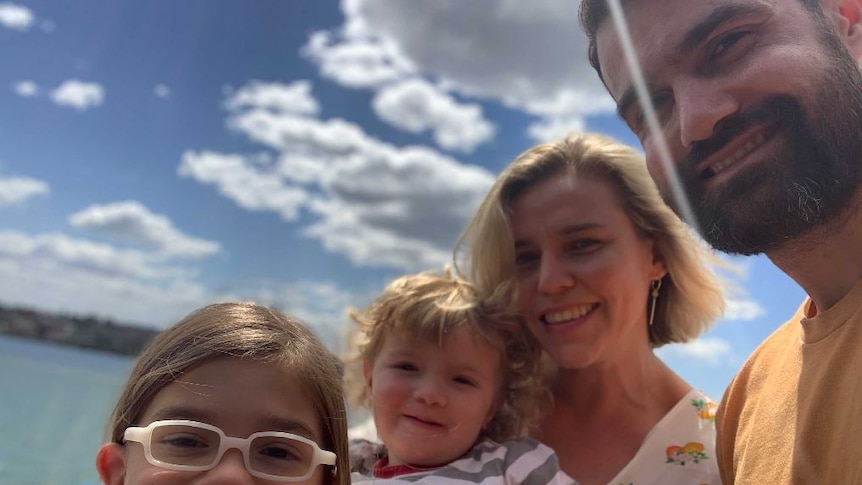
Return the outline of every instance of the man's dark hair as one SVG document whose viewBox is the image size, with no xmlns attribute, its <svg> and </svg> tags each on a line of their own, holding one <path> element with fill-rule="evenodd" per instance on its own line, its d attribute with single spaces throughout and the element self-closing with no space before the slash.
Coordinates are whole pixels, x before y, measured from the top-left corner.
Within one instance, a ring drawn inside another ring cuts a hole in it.
<svg viewBox="0 0 862 485">
<path fill-rule="evenodd" d="M 598 58 L 596 37 L 599 29 L 609 16 L 608 0 L 583 0 L 580 7 L 579 14 L 580 23 L 588 38 L 588 54 L 589 62 L 596 71 L 602 81 L 605 82 L 601 72 L 601 66 Z M 814 19 L 822 20 L 821 0 L 797 0 L 808 10 L 817 14 Z M 628 0 L 621 0 L 623 4 Z M 639 1 L 650 1 L 648 0 L 636 0 Z"/>
</svg>

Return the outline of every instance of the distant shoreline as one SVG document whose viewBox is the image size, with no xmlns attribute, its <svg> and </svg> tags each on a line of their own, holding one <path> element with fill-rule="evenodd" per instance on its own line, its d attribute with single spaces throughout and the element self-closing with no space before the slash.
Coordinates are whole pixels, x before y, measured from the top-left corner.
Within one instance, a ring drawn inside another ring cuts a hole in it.
<svg viewBox="0 0 862 485">
<path fill-rule="evenodd" d="M 0 334 L 14 336 L 36 341 L 46 342 L 85 349 L 96 350 L 126 356 L 136 356 L 143 348 L 159 331 L 137 326 L 120 324 L 104 319 L 52 313 L 26 308 L 0 306 Z"/>
</svg>

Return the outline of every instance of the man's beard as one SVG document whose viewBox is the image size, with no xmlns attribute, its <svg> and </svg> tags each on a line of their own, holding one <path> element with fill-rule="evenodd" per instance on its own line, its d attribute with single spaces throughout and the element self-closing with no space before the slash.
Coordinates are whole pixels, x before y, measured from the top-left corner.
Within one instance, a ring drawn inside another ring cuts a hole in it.
<svg viewBox="0 0 862 485">
<path fill-rule="evenodd" d="M 846 51 L 833 58 L 833 68 L 821 74 L 821 83 L 810 99 L 808 117 L 799 99 L 788 96 L 777 96 L 750 110 L 722 120 L 712 138 L 698 143 L 678 168 L 680 178 L 704 239 L 719 251 L 747 255 L 771 252 L 814 227 L 833 220 L 845 213 L 862 181 L 862 78 L 856 66 L 847 60 Z M 765 142 L 773 147 L 781 143 L 779 150 L 771 156 L 742 169 L 717 187 L 705 188 L 707 181 L 694 167 L 753 125 L 766 126 L 773 139 Z"/>
</svg>

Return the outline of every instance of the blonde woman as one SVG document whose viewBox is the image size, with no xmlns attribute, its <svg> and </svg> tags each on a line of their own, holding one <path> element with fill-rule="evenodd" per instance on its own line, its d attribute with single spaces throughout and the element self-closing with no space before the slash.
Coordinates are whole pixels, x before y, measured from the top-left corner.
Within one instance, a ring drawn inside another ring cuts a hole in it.
<svg viewBox="0 0 862 485">
<path fill-rule="evenodd" d="M 503 171 L 463 235 L 456 254 L 482 294 L 495 291 L 501 284 L 515 282 L 519 312 L 554 364 L 548 378 L 555 402 L 545 413 L 536 437 L 551 447 L 558 455 L 563 469 L 581 484 L 720 484 L 714 453 L 714 403 L 677 375 L 655 355 L 654 349 L 667 343 L 690 341 L 706 329 L 723 311 L 724 301 L 719 283 L 706 265 L 710 256 L 662 200 L 640 156 L 636 151 L 602 135 L 584 134 L 528 149 Z"/>
</svg>

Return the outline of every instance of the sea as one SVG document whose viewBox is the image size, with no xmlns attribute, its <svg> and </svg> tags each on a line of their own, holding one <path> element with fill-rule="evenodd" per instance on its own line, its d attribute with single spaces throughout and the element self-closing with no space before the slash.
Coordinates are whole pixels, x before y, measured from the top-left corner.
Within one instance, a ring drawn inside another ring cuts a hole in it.
<svg viewBox="0 0 862 485">
<path fill-rule="evenodd" d="M 94 463 L 97 450 L 107 438 L 107 423 L 112 408 L 133 365 L 133 359 L 117 355 L 0 335 L 0 485 L 100 485 Z"/>
</svg>

